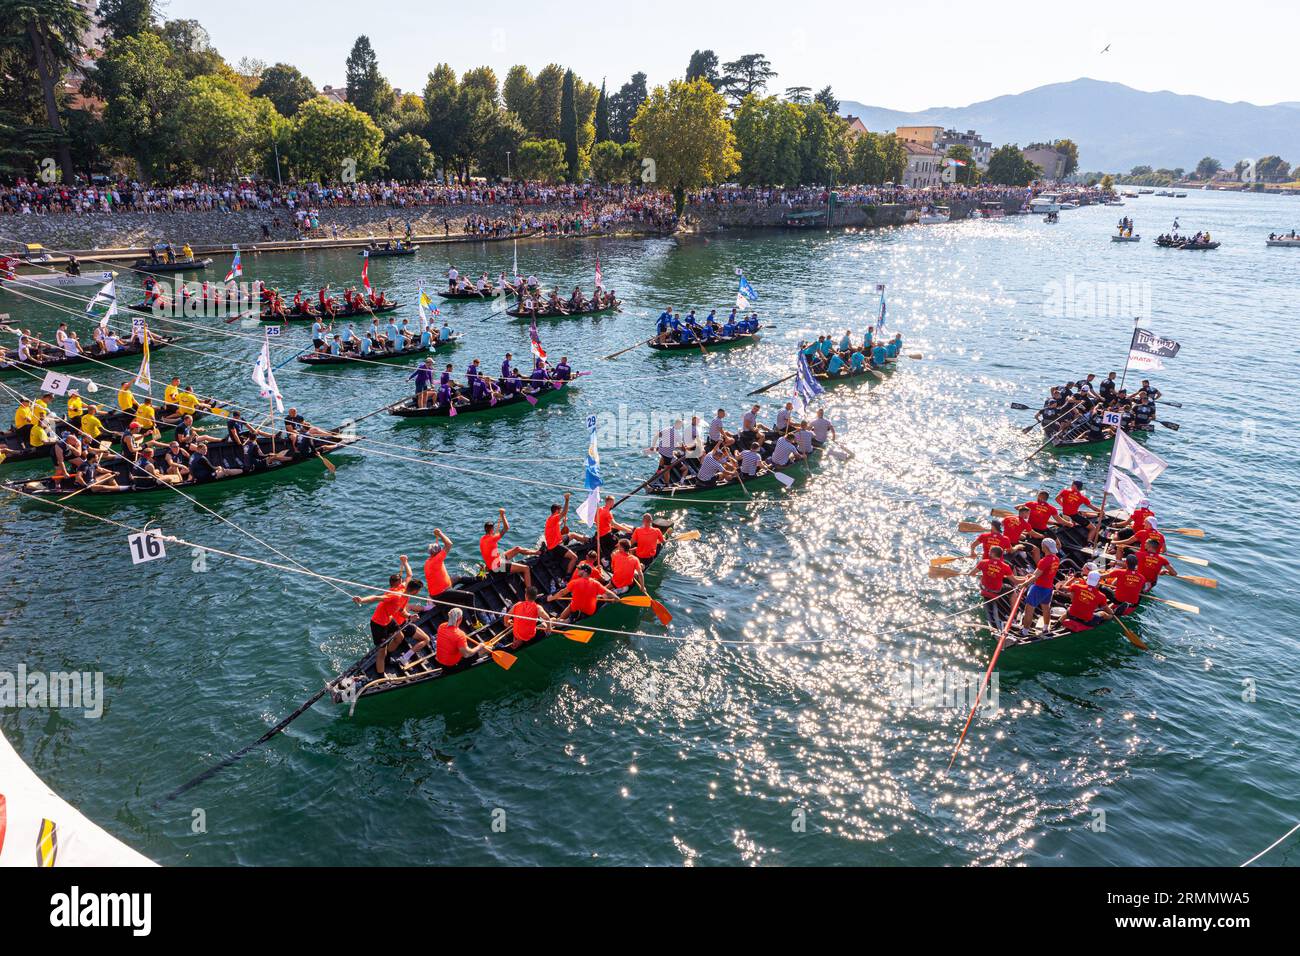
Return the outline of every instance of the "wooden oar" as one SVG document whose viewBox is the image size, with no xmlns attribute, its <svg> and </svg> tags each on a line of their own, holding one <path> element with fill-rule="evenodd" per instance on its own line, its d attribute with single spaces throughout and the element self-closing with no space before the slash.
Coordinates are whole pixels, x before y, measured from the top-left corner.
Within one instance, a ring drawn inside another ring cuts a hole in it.
<svg viewBox="0 0 1300 956">
<path fill-rule="evenodd" d="M 673 535 L 671 540 L 676 541 L 689 541 L 698 540 L 701 536 L 701 532 L 697 529 L 693 529 L 682 533 Z"/>
<path fill-rule="evenodd" d="M 1204 530 L 1196 528 L 1174 528 L 1168 530 L 1172 533 L 1175 533 L 1191 537 L 1200 538 L 1204 538 L 1206 535 Z"/>
<path fill-rule="evenodd" d="M 647 595 L 629 595 L 618 598 L 619 603 L 629 606 L 641 608 L 647 608 L 651 606 L 653 600 Z"/>
<path fill-rule="evenodd" d="M 1123 634 L 1133 645 L 1141 650 L 1148 650 L 1147 646 L 1127 625 L 1120 617 L 1116 616 L 1114 619 L 1119 626 Z"/>
<path fill-rule="evenodd" d="M 613 507 L 617 507 L 631 498 L 649 485 L 662 474 L 673 466 L 674 462 L 670 462 L 669 464 L 662 467 L 653 475 L 639 486 L 616 501 Z"/>
<path fill-rule="evenodd" d="M 1142 596 L 1160 603 L 1166 604 L 1187 612 L 1200 615 L 1200 608 L 1190 604 L 1160 597 L 1153 594 L 1147 593 Z"/>
<path fill-rule="evenodd" d="M 965 533 L 981 533 L 990 529 L 978 523 L 965 521 L 961 521 L 958 525 L 958 531 Z"/>
<path fill-rule="evenodd" d="M 964 555 L 957 556 L 953 555 L 934 557 L 930 561 L 930 567 L 936 567 L 949 564 L 956 561 L 971 560 L 970 556 Z"/>
<path fill-rule="evenodd" d="M 648 344 L 650 340 L 646 340 L 642 341 L 638 341 L 631 346 L 612 353 L 603 357 L 603 360 L 611 360 L 635 349 Z"/>
<path fill-rule="evenodd" d="M 330 473 L 332 474 L 336 473 L 336 466 L 327 458 L 318 451 L 315 456 L 320 459 Z"/>
<path fill-rule="evenodd" d="M 764 393 L 778 385 L 795 378 L 798 373 L 796 372 L 761 387 L 746 394 L 750 396 Z"/>
<path fill-rule="evenodd" d="M 1016 512 L 1004 509 L 992 508 L 989 513 L 993 516 L 1002 518 L 1014 516 Z"/>
<path fill-rule="evenodd" d="M 1211 564 L 1208 560 L 1192 556 L 1178 554 L 1171 552 L 1166 552 L 1167 556 L 1181 560 L 1202 567 L 1207 567 Z"/>
<path fill-rule="evenodd" d="M 567 639 L 573 641 L 584 644 L 590 641 L 595 632 L 589 630 L 571 629 L 557 632 Z"/>
<path fill-rule="evenodd" d="M 931 566 L 928 571 L 928 575 L 932 578 L 947 579 L 961 576 L 965 573 L 955 569 L 939 566 Z"/>
<path fill-rule="evenodd" d="M 951 757 L 947 770 L 951 770 L 977 710 L 985 688 L 988 683 L 997 660 L 1003 648 L 1025 592 L 1023 584 L 1016 592 L 1016 596 L 1009 614 L 1003 627 L 1002 632 L 979 689 L 976 698 Z"/>
<path fill-rule="evenodd" d="M 1183 581 L 1198 586 L 1209 588 L 1218 588 L 1218 583 L 1216 579 L 1205 577 L 1179 574 L 1181 575 L 1173 576 L 1175 580 Z"/>
<path fill-rule="evenodd" d="M 505 670 L 509 670 L 517 662 L 518 658 L 514 655 L 506 651 L 495 649 L 495 645 L 501 641 L 505 635 L 505 631 L 493 639 L 490 643 L 483 645 L 483 649 L 488 651 L 492 661 Z"/>
<path fill-rule="evenodd" d="M 1164 419 L 1157 419 L 1160 425 L 1168 429 L 1178 431 L 1181 427 L 1181 425 Z"/>
</svg>

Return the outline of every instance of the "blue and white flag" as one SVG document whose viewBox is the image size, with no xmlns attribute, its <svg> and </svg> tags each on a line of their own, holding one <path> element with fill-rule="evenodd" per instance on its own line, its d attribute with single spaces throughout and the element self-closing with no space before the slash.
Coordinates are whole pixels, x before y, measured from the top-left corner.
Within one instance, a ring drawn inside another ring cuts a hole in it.
<svg viewBox="0 0 1300 956">
<path fill-rule="evenodd" d="M 798 354 L 794 400 L 795 410 L 800 419 L 806 414 L 808 407 L 817 396 L 823 394 L 824 390 L 813 373 L 805 355 L 801 350 Z"/>
<path fill-rule="evenodd" d="M 92 314 L 99 303 L 107 303 L 108 309 L 100 324 L 106 327 L 107 320 L 117 314 L 117 299 L 115 291 L 115 280 L 111 280 L 101 287 L 87 305 L 86 314 Z"/>
<path fill-rule="evenodd" d="M 577 514 L 584 524 L 590 525 L 594 524 L 597 511 L 599 507 L 599 495 L 602 484 L 597 439 L 597 419 L 595 415 L 589 415 L 587 419 L 589 438 L 584 478 L 584 486 L 588 491 L 588 496 L 577 510 Z"/>
<path fill-rule="evenodd" d="M 736 308 L 741 311 L 747 310 L 750 306 L 750 302 L 755 302 L 759 300 L 759 296 L 744 276 L 742 270 L 737 270 L 738 278 L 738 289 L 736 299 Z"/>
<path fill-rule="evenodd" d="M 885 288 L 885 284 L 877 284 L 877 290 L 880 295 L 880 311 L 876 329 L 877 333 L 882 332 L 885 326 L 886 320 L 886 309 Z"/>
</svg>

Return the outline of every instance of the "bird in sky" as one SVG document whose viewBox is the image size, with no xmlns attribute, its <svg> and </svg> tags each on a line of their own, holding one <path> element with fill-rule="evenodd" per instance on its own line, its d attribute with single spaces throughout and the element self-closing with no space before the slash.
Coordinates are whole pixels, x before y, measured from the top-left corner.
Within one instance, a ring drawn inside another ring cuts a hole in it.
<svg viewBox="0 0 1300 956">
<path fill-rule="evenodd" d="M 1108 53 L 1112 45 L 1108 43 L 1102 51 L 1100 51 L 1102 55 L 1103 54 Z"/>
</svg>

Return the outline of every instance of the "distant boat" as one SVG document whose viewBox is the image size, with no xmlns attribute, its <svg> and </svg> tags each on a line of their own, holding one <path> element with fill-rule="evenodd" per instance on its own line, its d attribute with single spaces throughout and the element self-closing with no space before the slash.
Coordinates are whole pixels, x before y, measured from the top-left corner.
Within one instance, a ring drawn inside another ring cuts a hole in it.
<svg viewBox="0 0 1300 956">
<path fill-rule="evenodd" d="M 17 287 L 31 285 L 46 287 L 62 288 L 92 286 L 99 286 L 112 280 L 116 273 L 107 271 L 74 275 L 64 273 L 24 274 L 0 274 L 0 289 L 7 284 Z"/>
<path fill-rule="evenodd" d="M 1277 236 L 1266 239 L 1266 245 L 1270 247 L 1289 247 L 1300 248 L 1300 236 Z"/>
<path fill-rule="evenodd" d="M 930 209 L 920 214 L 917 220 L 919 224 L 936 224 L 950 221 L 950 210 L 946 207 L 931 207 Z"/>
<path fill-rule="evenodd" d="M 1032 213 L 1054 213 L 1059 212 L 1062 207 L 1059 200 L 1059 195 L 1055 193 L 1044 193 L 1031 200 L 1029 204 L 1029 211 Z"/>
</svg>

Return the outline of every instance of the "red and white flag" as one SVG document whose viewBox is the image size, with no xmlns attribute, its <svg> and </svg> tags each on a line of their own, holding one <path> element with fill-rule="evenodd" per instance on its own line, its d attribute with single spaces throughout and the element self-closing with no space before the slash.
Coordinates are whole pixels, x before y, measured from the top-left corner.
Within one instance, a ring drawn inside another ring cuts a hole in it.
<svg viewBox="0 0 1300 956">
<path fill-rule="evenodd" d="M 369 256 L 369 250 L 363 252 L 362 285 L 367 295 L 373 294 L 368 276 Z"/>
<path fill-rule="evenodd" d="M 547 354 L 541 344 L 536 324 L 535 318 L 531 320 L 529 333 L 530 337 L 530 346 L 533 356 L 537 359 L 546 360 Z"/>
<path fill-rule="evenodd" d="M 596 256 L 595 277 L 595 284 L 597 289 L 603 289 L 603 275 L 600 264 L 598 252 Z"/>
</svg>

